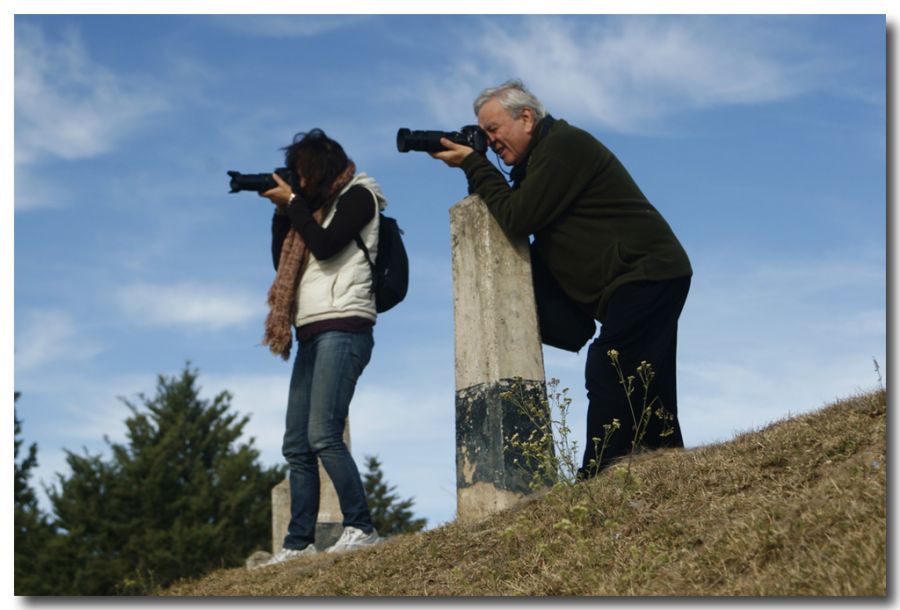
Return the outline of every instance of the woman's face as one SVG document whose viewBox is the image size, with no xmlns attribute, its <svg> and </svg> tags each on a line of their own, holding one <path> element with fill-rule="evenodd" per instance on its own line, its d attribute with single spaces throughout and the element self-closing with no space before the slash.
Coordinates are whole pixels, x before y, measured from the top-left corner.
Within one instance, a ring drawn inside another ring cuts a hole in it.
<svg viewBox="0 0 900 610">
<path fill-rule="evenodd" d="M 307 193 L 307 188 L 309 185 L 309 181 L 303 174 L 303 173 L 298 165 L 293 168 L 294 177 L 295 175 L 294 184 L 291 185 L 298 190 L 300 194 L 306 197 Z"/>
<path fill-rule="evenodd" d="M 326 202 L 322 199 L 325 195 L 321 184 L 315 183 L 303 173 L 299 166 L 295 168 L 296 184 L 300 194 L 312 210 L 317 209 Z"/>
</svg>

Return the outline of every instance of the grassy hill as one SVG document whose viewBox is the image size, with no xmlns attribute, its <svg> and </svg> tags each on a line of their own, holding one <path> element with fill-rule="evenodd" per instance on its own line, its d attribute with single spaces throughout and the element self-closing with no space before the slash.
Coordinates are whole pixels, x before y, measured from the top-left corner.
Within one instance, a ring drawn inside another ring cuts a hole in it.
<svg viewBox="0 0 900 610">
<path fill-rule="evenodd" d="M 198 581 L 180 583 L 162 594 L 188 596 L 466 596 L 751 595 L 793 596 L 824 595 L 886 596 L 886 394 L 883 390 L 850 398 L 809 414 L 784 420 L 726 442 L 686 451 L 661 451 L 634 457 L 627 475 L 625 466 L 612 468 L 590 482 L 556 487 L 518 507 L 476 524 L 453 523 L 424 533 L 396 537 L 375 548 L 335 557 L 324 555 L 251 571 L 242 568 L 217 571 Z"/>
</svg>

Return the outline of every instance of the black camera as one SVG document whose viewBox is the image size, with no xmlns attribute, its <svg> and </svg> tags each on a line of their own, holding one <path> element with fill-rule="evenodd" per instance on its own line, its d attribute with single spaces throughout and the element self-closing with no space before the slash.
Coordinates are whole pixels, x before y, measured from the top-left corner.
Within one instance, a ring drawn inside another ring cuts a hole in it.
<svg viewBox="0 0 900 610">
<path fill-rule="evenodd" d="M 429 152 L 438 152 L 447 150 L 440 142 L 440 138 L 446 138 L 452 142 L 470 147 L 478 152 L 483 153 L 487 150 L 487 137 L 484 131 L 476 125 L 468 125 L 463 127 L 458 131 L 452 132 L 400 129 L 397 134 L 397 148 L 399 152 L 407 152 L 411 150 Z"/>
<path fill-rule="evenodd" d="M 230 193 L 236 193 L 242 191 L 253 191 L 261 193 L 276 187 L 277 185 L 271 173 L 249 174 L 245 174 L 235 171 L 228 171 L 227 174 L 231 177 L 230 186 Z M 276 169 L 274 172 L 292 186 L 292 190 L 296 190 L 295 179 L 295 175 L 293 171 L 284 167 Z"/>
</svg>

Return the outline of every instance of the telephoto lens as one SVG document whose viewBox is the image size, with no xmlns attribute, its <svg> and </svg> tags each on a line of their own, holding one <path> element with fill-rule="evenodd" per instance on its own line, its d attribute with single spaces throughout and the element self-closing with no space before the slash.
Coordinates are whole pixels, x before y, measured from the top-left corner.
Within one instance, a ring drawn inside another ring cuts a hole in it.
<svg viewBox="0 0 900 610">
<path fill-rule="evenodd" d="M 440 139 L 449 135 L 445 132 L 434 130 L 429 131 L 421 130 L 411 130 L 407 128 L 400 128 L 397 134 L 397 148 L 399 152 L 417 151 L 430 152 L 439 152 L 447 149 L 440 144 Z"/>
<path fill-rule="evenodd" d="M 234 170 L 226 172 L 230 177 L 230 192 L 235 193 L 243 191 L 253 191 L 261 193 L 276 187 L 277 185 L 271 173 L 245 174 Z M 286 168 L 282 167 L 276 169 L 274 173 L 278 174 L 286 182 L 291 185 L 292 189 L 296 189 L 294 173 Z"/>
<path fill-rule="evenodd" d="M 408 143 L 409 136 L 411 135 L 411 130 L 407 128 L 400 128 L 397 133 L 396 142 L 397 148 L 399 152 L 408 152 L 410 149 Z"/>
<path fill-rule="evenodd" d="M 440 142 L 443 137 L 457 144 L 468 146 L 478 152 L 483 153 L 487 150 L 487 135 L 476 125 L 466 125 L 460 131 L 448 132 L 433 130 L 411 130 L 407 128 L 399 129 L 397 135 L 397 148 L 399 152 L 420 151 L 432 153 L 447 150 Z"/>
<path fill-rule="evenodd" d="M 242 174 L 236 171 L 227 171 L 228 175 L 231 177 L 230 184 L 230 193 L 235 193 L 243 191 L 249 191 L 264 192 L 277 186 L 270 174 Z"/>
</svg>

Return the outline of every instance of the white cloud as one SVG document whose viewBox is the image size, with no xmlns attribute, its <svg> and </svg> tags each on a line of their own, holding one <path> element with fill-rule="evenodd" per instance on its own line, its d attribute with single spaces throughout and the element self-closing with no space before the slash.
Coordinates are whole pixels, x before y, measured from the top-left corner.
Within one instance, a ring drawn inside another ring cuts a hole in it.
<svg viewBox="0 0 900 610">
<path fill-rule="evenodd" d="M 136 323 L 157 326 L 178 326 L 215 331 L 232 326 L 237 326 L 265 315 L 264 305 L 258 296 L 228 287 L 218 286 L 201 286 L 191 283 L 178 283 L 168 285 L 137 283 L 121 288 L 116 295 L 116 300 L 125 313 Z"/>
<path fill-rule="evenodd" d="M 408 88 L 431 113 L 438 124 L 456 127 L 461 125 L 475 123 L 473 102 L 478 92 L 484 88 L 507 78 L 506 73 L 501 65 L 494 65 L 490 69 L 491 63 L 467 57 L 465 50 L 460 57 L 455 57 L 448 67 L 447 71 L 436 75 L 428 73 L 419 77 L 422 81 L 418 86 Z M 468 54 L 478 56 L 484 53 L 480 50 L 468 51 Z M 499 63 L 489 55 L 484 56 Z"/>
<path fill-rule="evenodd" d="M 886 343 L 885 276 L 883 258 L 856 253 L 834 254 L 817 260 L 795 260 L 780 266 L 761 264 L 742 273 L 738 268 L 722 269 L 714 263 L 696 262 L 694 283 L 681 322 L 679 335 L 680 383 L 679 404 L 690 424 L 684 427 L 695 444 L 728 439 L 734 433 L 756 428 L 794 413 L 813 409 L 859 391 L 871 389 L 878 383 L 872 358 L 884 362 Z"/>
<path fill-rule="evenodd" d="M 270 453 L 268 462 L 273 463 L 280 458 L 280 443 L 284 430 L 284 417 L 291 371 L 291 365 L 285 362 L 282 374 L 267 374 L 201 373 L 199 381 L 205 393 L 211 396 L 227 389 L 232 395 L 232 405 L 234 410 L 251 418 L 247 431 L 248 435 L 257 439 L 257 447 L 265 450 L 270 446 L 275 446 L 275 453 Z"/>
<path fill-rule="evenodd" d="M 55 362 L 68 362 L 88 360 L 103 350 L 98 343 L 84 336 L 73 317 L 69 313 L 58 310 L 45 309 L 28 312 L 23 330 L 17 334 L 15 342 L 15 366 L 17 371 L 26 371 L 41 368 Z"/>
<path fill-rule="evenodd" d="M 92 59 L 76 31 L 68 30 L 51 39 L 42 29 L 28 24 L 17 24 L 15 41 L 15 64 L 16 164 L 30 164 L 54 157 L 70 160 L 92 157 L 109 151 L 148 116 L 165 108 L 166 104 L 156 90 L 118 75 Z"/>
<path fill-rule="evenodd" d="M 829 351 L 820 354 L 822 346 L 810 341 L 808 345 L 772 344 L 768 350 L 750 354 L 738 350 L 718 359 L 703 358 L 682 363 L 679 376 L 679 410 L 686 443 L 691 446 L 729 440 L 736 434 L 757 429 L 785 418 L 820 408 L 837 400 L 876 387 L 877 379 L 871 358 L 866 349 L 837 353 Z"/>
<path fill-rule="evenodd" d="M 748 275 L 745 290 L 748 296 L 763 286 L 773 287 L 779 292 L 786 289 L 805 299 L 814 299 L 829 291 L 854 292 L 861 289 L 867 290 L 885 286 L 886 280 L 883 257 L 876 252 L 867 255 L 850 255 L 840 258 L 825 258 L 814 261 L 790 261 L 782 263 L 761 265 Z M 864 258 L 871 258 L 877 256 L 876 262 L 867 262 Z"/>
<path fill-rule="evenodd" d="M 817 86 L 822 76 L 824 61 L 800 59 L 805 42 L 799 33 L 779 30 L 770 23 L 702 17 L 643 16 L 583 19 L 546 16 L 510 20 L 502 25 L 495 21 L 485 22 L 480 31 L 464 38 L 460 53 L 439 78 L 427 76 L 421 90 L 434 115 L 445 122 L 459 116 L 459 108 L 469 109 L 477 91 L 510 78 L 522 78 L 553 114 L 580 120 L 589 120 L 620 131 L 644 131 L 657 126 L 661 119 L 685 110 L 732 104 L 760 103 L 787 98 Z"/>
<path fill-rule="evenodd" d="M 15 170 L 14 191 L 15 211 L 23 211 L 40 208 L 63 208 L 67 193 L 63 186 L 48 180 L 39 172 L 31 171 L 30 167 L 19 165 Z"/>
<path fill-rule="evenodd" d="M 221 26 L 234 31 L 256 36 L 281 38 L 282 37 L 309 37 L 352 26 L 371 18 L 369 15 L 246 15 L 236 18 L 232 15 L 213 17 Z"/>
</svg>

